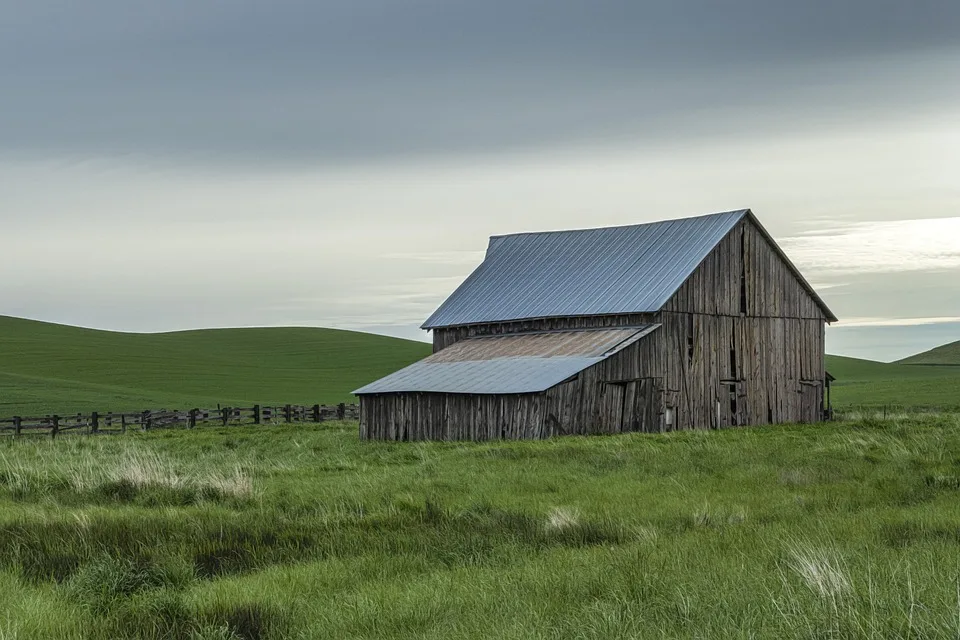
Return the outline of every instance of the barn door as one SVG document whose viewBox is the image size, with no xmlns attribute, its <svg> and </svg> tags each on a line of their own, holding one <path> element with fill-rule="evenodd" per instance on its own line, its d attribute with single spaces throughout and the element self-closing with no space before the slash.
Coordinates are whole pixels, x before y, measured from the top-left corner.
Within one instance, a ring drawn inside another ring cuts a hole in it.
<svg viewBox="0 0 960 640">
<path fill-rule="evenodd" d="M 621 383 L 603 383 L 601 387 L 600 410 L 600 423 L 597 430 L 602 433 L 617 433 L 622 431 L 623 425 L 624 406 L 626 385 Z"/>
<path fill-rule="evenodd" d="M 622 420 L 622 431 L 656 432 L 660 429 L 659 420 L 661 397 L 661 384 L 659 378 L 642 378 L 625 383 L 624 410 Z"/>
<path fill-rule="evenodd" d="M 747 399 L 746 383 L 742 380 L 721 380 L 717 387 L 716 410 L 712 418 L 711 423 L 715 429 L 740 426 L 750 424 Z"/>
<path fill-rule="evenodd" d="M 822 384 L 818 381 L 810 381 L 802 380 L 799 386 L 800 396 L 800 422 L 816 422 L 820 421 L 821 413 L 821 409 L 823 402 L 823 389 Z"/>
</svg>

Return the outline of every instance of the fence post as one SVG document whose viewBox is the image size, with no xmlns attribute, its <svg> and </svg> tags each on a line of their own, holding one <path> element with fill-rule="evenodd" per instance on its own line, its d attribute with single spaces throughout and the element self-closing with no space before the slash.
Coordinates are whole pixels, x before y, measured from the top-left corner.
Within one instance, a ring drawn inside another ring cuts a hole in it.
<svg viewBox="0 0 960 640">
<path fill-rule="evenodd" d="M 14 430 L 15 436 L 21 436 L 21 424 L 22 418 L 19 416 L 14 416 L 13 419 Z"/>
<path fill-rule="evenodd" d="M 315 404 L 312 408 L 312 412 L 313 422 L 317 423 L 321 422 L 321 413 L 319 404 Z"/>
<path fill-rule="evenodd" d="M 292 422 L 292 406 L 288 404 L 284 406 L 284 415 L 286 424 Z"/>
<path fill-rule="evenodd" d="M 121 414 L 121 431 L 122 433 L 126 433 L 126 414 Z"/>
<path fill-rule="evenodd" d="M 98 412 L 94 411 L 91 415 L 91 419 L 90 430 L 91 433 L 97 433 L 99 430 L 99 416 Z"/>
<path fill-rule="evenodd" d="M 59 430 L 59 416 L 55 415 L 52 418 L 51 434 L 51 438 L 55 439 L 58 434 Z"/>
<path fill-rule="evenodd" d="M 149 429 L 151 425 L 151 415 L 150 411 L 146 410 L 141 413 L 141 430 L 145 431 Z"/>
<path fill-rule="evenodd" d="M 346 411 L 345 403 L 339 403 L 337 407 L 337 419 L 341 421 L 345 419 L 345 415 Z"/>
<path fill-rule="evenodd" d="M 258 425 L 261 424 L 261 408 L 259 404 L 253 406 L 252 412 L 253 416 L 253 422 Z"/>
<path fill-rule="evenodd" d="M 189 411 L 188 417 L 189 423 L 188 421 L 188 426 L 192 429 L 196 427 L 197 414 L 199 410 L 195 408 Z"/>
</svg>

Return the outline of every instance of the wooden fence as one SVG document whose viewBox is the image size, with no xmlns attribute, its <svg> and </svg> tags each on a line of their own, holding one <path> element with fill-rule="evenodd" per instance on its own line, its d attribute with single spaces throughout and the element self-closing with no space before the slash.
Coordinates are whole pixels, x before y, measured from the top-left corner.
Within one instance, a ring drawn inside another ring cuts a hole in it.
<svg viewBox="0 0 960 640">
<path fill-rule="evenodd" d="M 97 412 L 62 416 L 24 417 L 18 416 L 0 419 L 0 435 L 48 435 L 54 438 L 63 433 L 106 434 L 124 433 L 129 429 L 148 430 L 162 428 L 191 428 L 212 423 L 219 426 L 247 424 L 319 423 L 334 420 L 355 420 L 359 418 L 359 405 L 342 404 L 336 405 L 320 405 L 306 406 L 300 405 L 237 407 L 220 407 L 212 409 L 169 410 L 163 409 L 129 413 Z"/>
</svg>

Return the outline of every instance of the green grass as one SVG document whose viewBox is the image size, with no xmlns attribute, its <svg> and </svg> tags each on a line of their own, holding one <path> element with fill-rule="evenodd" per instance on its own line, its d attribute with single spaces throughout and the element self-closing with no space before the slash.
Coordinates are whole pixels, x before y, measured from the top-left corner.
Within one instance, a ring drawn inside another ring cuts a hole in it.
<svg viewBox="0 0 960 640">
<path fill-rule="evenodd" d="M 354 401 L 349 391 L 429 354 L 429 344 L 351 331 L 304 328 L 272 328 L 205 330 L 155 334 L 133 334 L 91 330 L 0 316 L 0 416 L 98 411 L 121 411 L 160 408 L 210 407 L 220 403 L 248 405 L 255 403 L 333 403 Z"/>
<path fill-rule="evenodd" d="M 925 366 L 894 363 L 890 364 L 838 356 L 827 356 L 826 367 L 837 379 L 833 384 L 832 397 L 834 406 L 839 408 L 850 407 L 879 407 L 883 406 L 913 408 L 929 407 L 950 408 L 960 408 L 960 367 Z"/>
<path fill-rule="evenodd" d="M 821 426 L 793 426 L 501 443 L 360 443 L 353 423 L 308 427 L 245 427 L 91 437 L 0 442 L 0 636 L 27 638 L 765 638 L 957 638 L 960 626 L 960 416 L 918 415 L 885 421 L 867 418 Z"/>
<path fill-rule="evenodd" d="M 960 414 L 895 414 L 883 421 L 861 410 L 836 424 L 503 443 L 374 443 L 358 441 L 355 422 L 319 426 L 207 428 L 115 436 L 0 440 L 0 638 L 258 638 L 957 638 L 960 634 Z M 427 354 L 429 345 L 364 334 L 320 329 L 240 329 L 141 335 L 95 331 L 0 317 L 0 414 L 266 402 L 347 402 L 351 389 Z M 908 366 L 829 356 L 835 406 L 948 405 L 960 396 L 960 367 Z"/>
<path fill-rule="evenodd" d="M 941 365 L 960 366 L 960 341 L 956 341 L 898 361 L 900 364 L 917 365 Z"/>
</svg>

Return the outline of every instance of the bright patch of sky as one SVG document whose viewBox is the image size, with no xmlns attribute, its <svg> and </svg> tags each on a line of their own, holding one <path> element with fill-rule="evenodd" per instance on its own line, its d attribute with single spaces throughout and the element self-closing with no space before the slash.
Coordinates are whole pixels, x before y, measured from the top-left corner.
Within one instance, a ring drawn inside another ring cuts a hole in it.
<svg viewBox="0 0 960 640">
<path fill-rule="evenodd" d="M 880 273 L 960 269 L 960 217 L 949 218 L 868 222 L 858 223 L 781 240 L 780 244 L 787 251 L 811 266 L 810 273 Z"/>
</svg>

